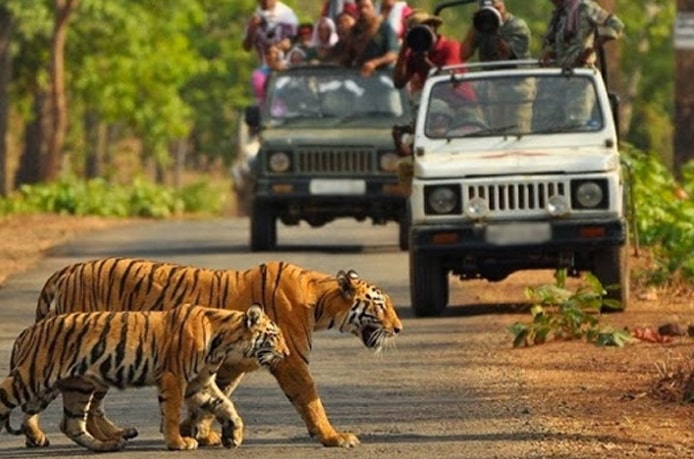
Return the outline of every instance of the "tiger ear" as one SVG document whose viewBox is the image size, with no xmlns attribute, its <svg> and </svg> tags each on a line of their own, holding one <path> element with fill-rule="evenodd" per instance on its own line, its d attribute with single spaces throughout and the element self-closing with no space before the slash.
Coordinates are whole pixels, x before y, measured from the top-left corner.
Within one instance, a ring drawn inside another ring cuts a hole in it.
<svg viewBox="0 0 694 459">
<path fill-rule="evenodd" d="M 354 287 L 351 281 L 358 279 L 359 277 L 356 271 L 350 269 L 348 272 L 341 270 L 338 272 L 336 276 L 340 290 L 345 298 L 350 298 L 354 291 Z"/>
<path fill-rule="evenodd" d="M 259 303 L 253 303 L 246 312 L 245 322 L 246 328 L 252 328 L 257 327 L 263 314 L 263 309 Z"/>
</svg>

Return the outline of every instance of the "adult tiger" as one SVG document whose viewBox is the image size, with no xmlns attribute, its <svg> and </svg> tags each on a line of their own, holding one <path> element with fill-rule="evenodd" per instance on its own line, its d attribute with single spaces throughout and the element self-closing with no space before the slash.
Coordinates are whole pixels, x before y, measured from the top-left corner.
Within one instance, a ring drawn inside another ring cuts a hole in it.
<svg viewBox="0 0 694 459">
<path fill-rule="evenodd" d="M 125 438 L 95 439 L 86 429 L 87 412 L 94 392 L 113 386 L 120 388 L 157 385 L 166 447 L 176 450 L 197 448 L 198 442 L 193 438 L 181 436 L 179 429 L 182 400 L 196 407 L 204 407 L 223 424 L 222 439 L 226 447 L 239 446 L 242 436 L 243 424 L 232 403 L 213 382 L 216 372 L 225 361 L 251 358 L 268 367 L 288 355 L 289 351 L 280 329 L 257 304 L 251 305 L 246 312 L 185 304 L 166 311 L 110 312 L 89 312 L 58 315 L 37 323 L 21 332 L 14 343 L 9 376 L 0 383 L 0 426 L 17 435 L 25 433 L 28 445 L 48 445 L 42 431 L 35 432 L 25 423 L 20 431 L 10 428 L 9 415 L 17 405 L 28 415 L 40 413 L 62 390 L 64 397 L 64 416 L 59 428 L 74 442 L 94 451 L 117 451 L 125 446 Z"/>
<path fill-rule="evenodd" d="M 339 272 L 333 276 L 279 261 L 268 262 L 244 271 L 216 270 L 129 258 L 106 258 L 69 265 L 53 274 L 46 282 L 40 294 L 36 311 L 36 320 L 40 321 L 53 314 L 74 311 L 167 309 L 182 302 L 194 302 L 220 308 L 238 308 L 256 302 L 263 304 L 267 313 L 282 329 L 287 338 L 291 355 L 271 369 L 284 393 L 304 420 L 310 435 L 316 436 L 324 446 L 354 446 L 360 442 L 354 433 L 336 431 L 329 421 L 308 367 L 313 331 L 332 329 L 354 334 L 360 338 L 366 347 L 379 351 L 387 341 L 402 331 L 402 325 L 389 296 L 373 285 L 363 280 L 352 270 Z M 101 409 L 101 402 L 106 391 L 95 394 L 86 427 L 95 436 L 103 439 L 138 434 L 132 429 L 119 429 L 108 420 Z M 257 368 L 255 362 L 248 361 L 220 367 L 217 377 L 217 384 L 230 394 L 239 383 L 244 374 Z M 212 445 L 220 443 L 218 434 L 210 429 L 213 420 L 208 417 L 193 426 L 190 417 L 182 424 L 182 433 L 194 432 L 201 444 Z M 28 420 L 38 430 L 38 417 Z"/>
</svg>

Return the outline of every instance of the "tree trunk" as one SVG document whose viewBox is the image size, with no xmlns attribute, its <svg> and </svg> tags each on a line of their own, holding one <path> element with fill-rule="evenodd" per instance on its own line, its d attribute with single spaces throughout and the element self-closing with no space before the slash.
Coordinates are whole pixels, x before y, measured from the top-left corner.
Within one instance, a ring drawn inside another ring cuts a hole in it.
<svg viewBox="0 0 694 459">
<path fill-rule="evenodd" d="M 49 119 L 47 95 L 45 90 L 37 87 L 34 91 L 33 116 L 31 122 L 26 125 L 25 132 L 24 152 L 20 157 L 20 162 L 15 177 L 15 185 L 18 186 L 24 184 L 33 184 L 41 182 L 42 178 L 42 165 L 45 159 L 47 148 L 45 132 L 48 130 L 46 125 Z"/>
<path fill-rule="evenodd" d="M 47 180 L 54 180 L 59 176 L 62 159 L 62 149 L 67 128 L 67 104 L 65 92 L 64 69 L 64 56 L 69 17 L 78 4 L 80 0 L 54 0 L 54 25 L 51 43 L 50 80 L 50 129 L 47 135 L 47 153 L 42 170 L 42 179 Z"/>
<path fill-rule="evenodd" d="M 9 117 L 10 100 L 9 95 L 9 87 L 12 75 L 12 58 L 10 48 L 10 43 L 13 30 L 13 19 L 10 13 L 5 6 L 0 5 L 0 196 L 6 196 L 10 191 L 11 186 L 8 180 L 8 156 L 7 133 Z"/>
<path fill-rule="evenodd" d="M 675 55 L 675 125 L 674 148 L 674 159 L 673 164 L 676 174 L 681 178 L 681 168 L 688 162 L 694 159 L 694 116 L 694 73 L 694 24 L 694 0 L 677 0 L 677 20 L 682 21 L 676 24 L 683 27 L 676 27 L 675 38 L 676 42 Z M 677 43 L 680 34 L 681 43 Z M 683 31 L 687 33 L 685 38 Z"/>
<path fill-rule="evenodd" d="M 84 127 L 87 143 L 84 174 L 86 179 L 91 179 L 103 176 L 107 141 L 107 128 L 104 123 L 100 121 L 99 115 L 94 110 L 87 110 L 84 116 Z"/>
</svg>

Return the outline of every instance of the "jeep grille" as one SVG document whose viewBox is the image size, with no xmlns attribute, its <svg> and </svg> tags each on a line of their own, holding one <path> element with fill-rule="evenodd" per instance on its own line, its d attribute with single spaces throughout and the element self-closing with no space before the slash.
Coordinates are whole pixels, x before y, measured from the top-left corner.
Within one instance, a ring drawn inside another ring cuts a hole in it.
<svg viewBox="0 0 694 459">
<path fill-rule="evenodd" d="M 492 216 L 502 216 L 518 214 L 542 214 L 547 213 L 545 209 L 550 197 L 554 195 L 561 195 L 568 196 L 569 181 L 523 180 L 524 181 L 487 184 L 472 184 L 465 186 L 463 199 L 466 201 L 479 196 L 487 201 Z"/>
<path fill-rule="evenodd" d="M 344 175 L 352 173 L 371 173 L 376 171 L 376 152 L 372 149 L 344 147 L 302 147 L 297 150 L 296 169 L 298 173 L 338 175 Z"/>
</svg>

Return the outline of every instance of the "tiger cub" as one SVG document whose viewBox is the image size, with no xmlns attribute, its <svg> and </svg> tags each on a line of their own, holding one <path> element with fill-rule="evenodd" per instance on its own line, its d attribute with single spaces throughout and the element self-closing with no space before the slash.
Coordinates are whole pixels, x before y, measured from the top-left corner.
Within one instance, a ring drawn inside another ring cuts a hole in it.
<svg viewBox="0 0 694 459">
<path fill-rule="evenodd" d="M 157 385 L 162 419 L 162 429 L 167 447 L 172 450 L 195 449 L 199 444 L 194 438 L 181 436 L 179 429 L 182 402 L 206 409 L 222 423 L 222 436 L 225 447 L 238 446 L 241 441 L 243 424 L 231 401 L 218 388 L 214 381 L 217 370 L 225 360 L 256 359 L 261 366 L 269 367 L 289 354 L 288 348 L 280 329 L 264 312 L 258 303 L 243 312 L 186 304 L 168 311 L 75 313 L 56 316 L 35 324 L 21 332 L 13 345 L 10 374 L 0 384 L 0 429 L 4 426 L 11 434 L 26 434 L 27 444 L 46 446 L 47 441 L 40 430 L 36 433 L 25 421 L 21 430 L 12 429 L 9 420 L 11 410 L 19 405 L 28 418 L 44 410 L 60 391 L 69 395 L 64 398 L 64 416 L 59 428 L 74 442 L 94 451 L 117 451 L 125 446 L 126 439 L 98 440 L 86 430 L 87 413 L 94 393 L 110 386 L 121 388 Z"/>
</svg>

